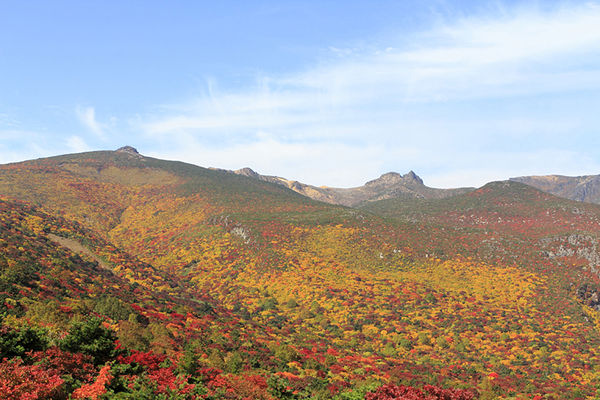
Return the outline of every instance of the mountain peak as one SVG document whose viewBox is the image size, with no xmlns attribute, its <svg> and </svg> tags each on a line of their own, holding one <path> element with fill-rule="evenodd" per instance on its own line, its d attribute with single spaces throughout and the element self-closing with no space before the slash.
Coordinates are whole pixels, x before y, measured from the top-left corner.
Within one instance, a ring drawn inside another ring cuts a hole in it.
<svg viewBox="0 0 600 400">
<path fill-rule="evenodd" d="M 127 154 L 139 156 L 140 155 L 136 148 L 126 145 L 127 146 L 120 147 L 120 148 L 116 150 L 116 152 L 123 153 L 127 153 Z"/>
<path fill-rule="evenodd" d="M 403 175 L 396 172 L 389 172 L 382 175 L 378 178 L 374 180 L 367 182 L 366 185 L 369 186 L 384 184 L 394 184 L 398 183 L 409 184 L 416 184 L 423 185 L 422 179 L 411 170 L 407 174 Z"/>
<path fill-rule="evenodd" d="M 422 179 L 412 170 L 403 175 L 396 172 L 388 172 L 360 187 L 348 188 L 339 188 L 324 186 L 318 187 L 276 176 L 263 176 L 247 167 L 230 172 L 247 177 L 261 180 L 284 186 L 296 192 L 313 199 L 333 204 L 339 204 L 352 207 L 362 203 L 391 198 L 441 198 L 474 190 L 470 188 L 450 189 L 436 189 L 425 186 Z"/>
<path fill-rule="evenodd" d="M 259 174 L 250 168 L 249 167 L 245 167 L 234 171 L 236 174 L 245 176 L 249 177 L 258 178 L 259 176 Z"/>
<path fill-rule="evenodd" d="M 402 175 L 396 172 L 395 172 L 391 171 L 393 172 L 388 172 L 384 174 L 381 175 L 379 179 L 391 179 L 402 178 Z"/>
<path fill-rule="evenodd" d="M 410 171 L 402 177 L 405 180 L 412 181 L 414 182 L 422 185 L 423 184 L 423 180 L 413 171 L 412 170 Z"/>
</svg>

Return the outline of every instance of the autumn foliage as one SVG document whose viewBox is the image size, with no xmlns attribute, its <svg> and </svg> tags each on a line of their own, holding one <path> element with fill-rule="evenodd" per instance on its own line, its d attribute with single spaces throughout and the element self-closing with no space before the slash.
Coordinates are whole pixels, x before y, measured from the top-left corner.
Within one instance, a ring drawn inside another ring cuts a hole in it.
<svg viewBox="0 0 600 400">
<path fill-rule="evenodd" d="M 0 364 L 0 398 L 8 400 L 27 400 L 48 399 L 60 395 L 64 382 L 57 371 L 52 369 L 46 369 L 39 365 L 25 365 L 19 357 L 12 360 L 4 359 Z"/>
<path fill-rule="evenodd" d="M 352 209 L 310 201 L 281 187 L 222 172 L 151 159 L 106 152 L 0 166 L 0 353 L 0 398 L 170 398 L 193 399 L 535 399 L 582 399 L 600 395 L 600 317 L 593 305 L 593 289 L 600 284 L 596 247 L 600 231 L 600 207 L 558 199 L 517 183 L 493 183 L 469 194 L 442 200 L 412 202 L 387 200 Z"/>
</svg>

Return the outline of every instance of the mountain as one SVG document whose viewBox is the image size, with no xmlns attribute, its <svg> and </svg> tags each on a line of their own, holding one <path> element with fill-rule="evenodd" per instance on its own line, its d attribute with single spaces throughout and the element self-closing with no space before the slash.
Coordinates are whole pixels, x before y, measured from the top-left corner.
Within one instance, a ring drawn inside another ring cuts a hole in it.
<svg viewBox="0 0 600 400">
<path fill-rule="evenodd" d="M 471 193 L 443 199 L 405 201 L 397 199 L 391 199 L 365 204 L 359 209 L 405 224 L 418 227 L 420 239 L 413 242 L 413 248 L 418 248 L 417 243 L 422 246 L 438 247 L 443 254 L 457 253 L 456 246 L 473 246 L 465 252 L 471 255 L 487 251 L 485 257 L 520 258 L 521 262 L 528 257 L 513 249 L 494 247 L 497 251 L 490 252 L 488 244 L 493 237 L 496 246 L 528 242 L 527 247 L 535 252 L 542 251 L 548 240 L 564 239 L 577 234 L 597 237 L 600 218 L 600 206 L 560 198 L 519 182 L 511 181 L 490 182 Z M 591 270 L 593 266 L 584 257 L 577 264 Z M 462 239 L 456 242 L 456 236 Z"/>
<path fill-rule="evenodd" d="M 597 301 L 600 291 L 600 206 L 559 198 L 517 182 L 494 182 L 469 192 L 446 198 L 393 198 L 366 202 L 355 208 L 316 201 L 276 183 L 242 175 L 147 157 L 129 147 L 113 151 L 79 153 L 0 166 L 0 361 L 0 383 L 11 389 L 23 388 L 22 376 L 30 376 L 28 394 L 35 388 L 55 389 L 55 396 L 40 395 L 36 398 L 85 397 L 85 392 L 119 398 L 338 399 L 382 399 L 405 394 L 417 399 L 530 398 L 595 398 L 600 377 L 600 320 Z M 418 176 L 392 174 L 365 186 L 388 187 L 389 181 L 420 186 Z M 107 339 L 100 344 L 109 350 L 97 355 L 99 336 Z"/>
<path fill-rule="evenodd" d="M 318 187 L 279 177 L 261 175 L 249 168 L 243 168 L 232 172 L 237 174 L 268 182 L 279 184 L 310 198 L 332 204 L 338 204 L 352 207 L 363 203 L 392 198 L 401 198 L 405 199 L 418 198 L 442 198 L 452 196 L 473 190 L 473 188 L 445 189 L 438 189 L 425 186 L 421 178 L 411 171 L 404 175 L 393 172 L 386 173 L 360 187 L 350 188 Z"/>
<path fill-rule="evenodd" d="M 585 202 L 600 204 L 600 175 L 593 175 L 573 177 L 557 175 L 548 175 L 546 176 L 531 176 L 511 178 L 510 180 L 527 184 L 554 195 L 574 200 Z"/>
<path fill-rule="evenodd" d="M 490 183 L 468 194 L 438 200 L 404 201 L 395 198 L 363 205 L 361 209 L 401 223 L 411 237 L 410 245 L 415 254 L 421 257 L 453 257 L 460 255 L 483 260 L 498 265 L 519 265 L 547 276 L 556 290 L 564 291 L 565 298 L 575 298 L 583 307 L 583 311 L 597 322 L 600 314 L 600 206 L 560 198 L 521 183 L 510 180 Z M 594 322 L 596 328 L 600 330 L 600 324 Z"/>
</svg>

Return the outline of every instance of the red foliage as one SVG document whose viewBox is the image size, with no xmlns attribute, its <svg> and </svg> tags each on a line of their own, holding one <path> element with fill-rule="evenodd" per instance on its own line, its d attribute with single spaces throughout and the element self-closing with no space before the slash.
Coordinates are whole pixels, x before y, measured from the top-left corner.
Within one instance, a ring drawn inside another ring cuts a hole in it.
<svg viewBox="0 0 600 400">
<path fill-rule="evenodd" d="M 40 365 L 24 365 L 20 358 L 16 358 L 9 361 L 5 359 L 0 364 L 0 399 L 5 400 L 25 400 L 48 399 L 61 393 L 64 382 L 57 371 L 52 369 L 45 369 Z"/>
<path fill-rule="evenodd" d="M 100 371 L 98 376 L 94 382 L 90 384 L 84 385 L 74 391 L 72 395 L 72 399 L 88 399 L 97 400 L 99 396 L 103 395 L 106 391 L 106 386 L 112 381 L 113 377 L 110 371 L 111 366 L 107 363 Z"/>
<path fill-rule="evenodd" d="M 136 363 L 145 367 L 151 370 L 156 370 L 160 369 L 160 364 L 165 361 L 166 357 L 165 355 L 157 355 L 151 351 L 147 352 L 142 352 L 134 350 L 131 350 L 131 355 L 127 356 L 119 356 L 117 359 L 118 362 L 122 364 L 127 364 Z"/>
<path fill-rule="evenodd" d="M 186 392 L 188 389 L 192 389 L 193 385 L 188 385 L 186 377 L 176 376 L 174 372 L 172 367 L 170 368 L 163 368 L 148 372 L 148 376 L 151 381 L 157 382 L 158 385 L 156 393 L 160 393 L 161 394 L 166 393 L 170 390 L 173 391 L 178 390 L 182 393 Z"/>
<path fill-rule="evenodd" d="M 35 362 L 44 366 L 48 369 L 57 371 L 59 375 L 71 375 L 73 378 L 83 382 L 90 382 L 93 378 L 96 372 L 95 368 L 92 363 L 92 357 L 85 354 L 64 352 L 57 347 L 53 347 L 42 352 L 42 351 L 29 354 Z"/>
<path fill-rule="evenodd" d="M 268 386 L 264 377 L 257 375 L 245 375 L 241 376 L 231 376 L 228 380 L 226 389 L 228 393 L 233 393 L 235 399 L 250 400 L 265 400 L 272 399 L 268 392 Z"/>
<path fill-rule="evenodd" d="M 401 385 L 388 384 L 381 387 L 376 391 L 365 396 L 365 400 L 471 400 L 475 399 L 475 394 L 469 391 L 457 389 L 445 389 L 430 385 L 424 386 L 422 390 L 412 387 Z"/>
<path fill-rule="evenodd" d="M 201 368 L 197 370 L 197 374 L 201 379 L 204 384 L 208 384 L 210 382 L 214 381 L 222 372 L 221 370 L 213 368 Z"/>
<path fill-rule="evenodd" d="M 425 385 L 422 389 L 430 395 L 435 396 L 432 398 L 443 400 L 472 400 L 476 397 L 474 393 L 470 391 L 466 390 L 458 389 L 445 389 L 435 386 L 429 385 Z"/>
</svg>

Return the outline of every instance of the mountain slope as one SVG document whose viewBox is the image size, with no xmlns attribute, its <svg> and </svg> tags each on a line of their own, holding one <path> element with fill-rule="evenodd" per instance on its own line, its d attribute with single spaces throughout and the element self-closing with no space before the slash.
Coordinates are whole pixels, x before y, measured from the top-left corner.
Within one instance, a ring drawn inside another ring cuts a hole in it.
<svg viewBox="0 0 600 400">
<path fill-rule="evenodd" d="M 469 239 L 473 247 L 469 252 L 481 252 L 492 238 L 502 238 L 508 243 L 527 241 L 532 249 L 538 251 L 541 241 L 545 238 L 575 234 L 596 235 L 600 232 L 600 207 L 594 204 L 582 203 L 556 197 L 527 185 L 511 181 L 491 182 L 474 192 L 445 199 L 406 202 L 392 199 L 364 205 L 361 209 L 402 223 L 408 226 L 418 225 L 420 229 L 429 232 L 432 236 L 414 242 L 440 246 L 444 241 L 450 246 L 457 246 Z M 462 237 L 453 243 L 453 236 Z M 513 251 L 505 250 L 508 255 Z M 514 256 L 523 256 L 514 252 Z M 443 240 L 442 235 L 448 237 Z"/>
<path fill-rule="evenodd" d="M 557 175 L 548 175 L 546 176 L 531 176 L 511 178 L 510 180 L 527 184 L 549 193 L 565 198 L 585 202 L 600 204 L 600 175 L 593 175 L 572 177 Z"/>
<path fill-rule="evenodd" d="M 389 172 L 374 180 L 368 182 L 363 186 L 351 188 L 318 187 L 279 177 L 261 175 L 249 168 L 243 168 L 232 172 L 241 175 L 264 181 L 275 183 L 286 187 L 310 198 L 332 204 L 338 204 L 348 206 L 356 206 L 362 203 L 391 198 L 401 198 L 405 199 L 420 198 L 442 198 L 452 196 L 474 190 L 471 188 L 447 189 L 430 188 L 424 185 L 422 179 L 412 171 L 404 175 L 393 172 Z"/>
<path fill-rule="evenodd" d="M 158 194 L 210 198 L 215 203 L 238 206 L 245 202 L 251 203 L 256 201 L 258 195 L 262 198 L 269 197 L 280 207 L 290 204 L 306 203 L 304 198 L 279 186 L 222 172 L 213 171 L 185 163 L 159 160 L 143 156 L 131 151 L 118 150 L 83 153 L 48 158 L 0 166 L 0 193 L 41 205 L 50 210 L 67 213 L 71 217 L 101 230 L 105 230 L 117 224 L 121 215 L 127 207 L 134 205 L 131 199 L 152 197 Z M 276 205 L 268 203 L 265 208 L 272 208 Z"/>
<path fill-rule="evenodd" d="M 484 397 L 521 398 L 546 395 L 563 399 L 594 397 L 600 372 L 591 366 L 600 364 L 600 336 L 590 304 L 599 277 L 590 267 L 594 241 L 599 236 L 600 207 L 560 199 L 518 183 L 494 183 L 467 194 L 441 199 L 391 199 L 368 203 L 358 210 L 314 201 L 279 185 L 229 173 L 148 158 L 129 150 L 64 156 L 0 167 L 0 193 L 37 204 L 37 210 L 85 228 L 118 254 L 127 254 L 175 285 L 166 287 L 139 278 L 142 287 L 193 301 L 198 295 L 217 312 L 217 316 L 198 309 L 203 324 L 187 323 L 179 302 L 165 297 L 163 307 L 178 311 L 170 313 L 163 326 L 185 336 L 201 335 L 198 344 L 187 353 L 203 368 L 217 368 L 228 385 L 240 385 L 250 373 L 262 392 L 249 398 L 354 398 L 382 383 L 471 388 L 479 390 Z M 109 257 L 81 237 L 67 236 L 101 257 Z M 192 379 L 202 379 L 195 370 Z"/>
<path fill-rule="evenodd" d="M 91 312 L 103 314 L 102 302 L 109 299 L 120 308 L 128 311 L 123 315 L 112 306 L 113 313 L 104 314 L 117 323 L 131 313 L 144 319 L 146 324 L 165 320 L 164 313 L 175 307 L 186 310 L 197 317 L 203 318 L 208 308 L 224 313 L 214 301 L 182 281 L 140 261 L 103 240 L 94 233 L 76 223 L 60 218 L 53 217 L 28 204 L 0 198 L 0 311 L 13 315 L 25 314 L 34 325 L 44 320 L 44 326 L 59 330 L 66 328 L 66 321 L 75 314 L 80 316 Z M 34 313 L 41 310 L 58 315 L 53 320 Z"/>
<path fill-rule="evenodd" d="M 263 345 L 272 335 L 251 321 L 245 321 L 187 282 L 153 268 L 106 242 L 91 231 L 71 221 L 51 216 L 28 204 L 0 198 L 0 384 L 4 390 L 0 397 L 8 399 L 54 399 L 99 397 L 113 398 L 118 394 L 127 398 L 163 398 L 175 396 L 182 399 L 198 399 L 216 395 L 224 389 L 248 397 L 269 399 L 261 376 L 252 376 L 251 384 L 223 376 L 221 370 L 204 369 L 202 379 L 192 380 L 182 373 L 198 366 L 199 357 L 192 352 L 201 351 L 211 355 L 214 365 L 224 366 L 224 356 L 235 354 L 238 369 L 243 367 L 243 362 L 268 365 L 273 364 L 273 353 Z"/>
</svg>

